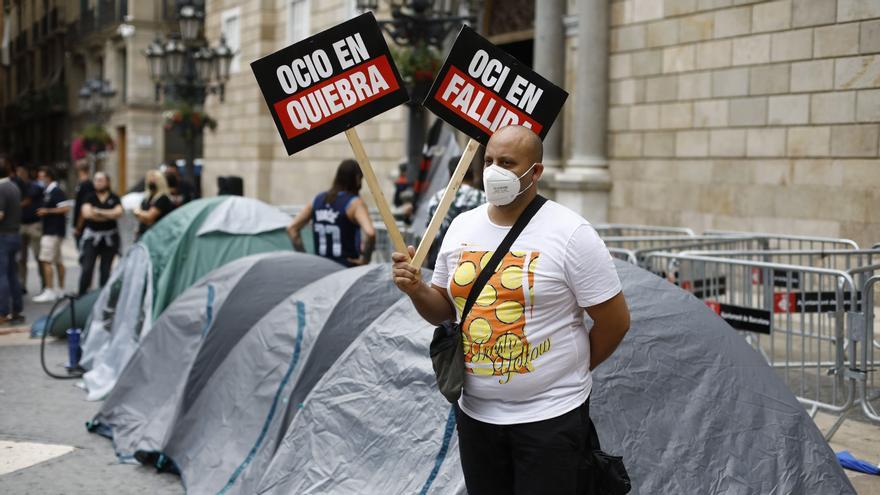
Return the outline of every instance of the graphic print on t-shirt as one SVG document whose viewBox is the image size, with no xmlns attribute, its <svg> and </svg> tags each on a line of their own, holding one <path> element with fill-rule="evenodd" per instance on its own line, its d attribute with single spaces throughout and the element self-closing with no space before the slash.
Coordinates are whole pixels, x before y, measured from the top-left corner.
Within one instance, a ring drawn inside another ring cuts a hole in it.
<svg viewBox="0 0 880 495">
<path fill-rule="evenodd" d="M 506 254 L 478 297 L 462 326 L 463 349 L 468 372 L 480 376 L 500 376 L 499 383 L 504 384 L 509 383 L 514 374 L 522 374 L 534 371 L 536 361 L 551 348 L 550 338 L 538 343 L 528 341 L 527 325 L 534 303 L 534 276 L 540 252 L 513 251 Z M 450 284 L 450 292 L 460 313 L 464 308 L 469 292 L 480 272 L 492 257 L 493 252 L 479 251 L 463 251 Z"/>
</svg>

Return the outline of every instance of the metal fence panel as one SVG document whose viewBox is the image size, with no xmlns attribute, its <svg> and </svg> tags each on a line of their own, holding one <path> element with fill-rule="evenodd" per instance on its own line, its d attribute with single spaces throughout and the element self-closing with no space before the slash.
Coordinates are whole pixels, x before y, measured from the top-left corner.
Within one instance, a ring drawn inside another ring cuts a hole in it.
<svg viewBox="0 0 880 495">
<path fill-rule="evenodd" d="M 779 250 L 790 249 L 818 250 L 819 249 L 859 249 L 858 245 L 855 241 L 848 239 L 844 239 L 824 237 L 791 235 L 768 233 L 757 233 L 721 230 L 710 230 L 704 232 L 704 236 L 747 236 L 765 239 L 766 243 L 763 249 Z"/>
<path fill-rule="evenodd" d="M 674 227 L 654 226 L 635 224 L 595 224 L 593 226 L 600 236 L 605 237 L 636 236 L 656 236 L 669 235 L 692 236 L 696 235 L 692 229 L 684 227 Z"/>
<path fill-rule="evenodd" d="M 847 352 L 846 337 L 852 314 L 860 308 L 852 276 L 844 271 L 765 262 L 668 253 L 651 253 L 643 261 L 651 271 L 667 273 L 669 279 L 702 300 L 733 327 L 744 333 L 747 340 L 779 374 L 800 401 L 810 408 L 813 415 L 818 409 L 841 414 L 854 404 L 855 384 L 848 372 L 855 356 Z"/>
</svg>

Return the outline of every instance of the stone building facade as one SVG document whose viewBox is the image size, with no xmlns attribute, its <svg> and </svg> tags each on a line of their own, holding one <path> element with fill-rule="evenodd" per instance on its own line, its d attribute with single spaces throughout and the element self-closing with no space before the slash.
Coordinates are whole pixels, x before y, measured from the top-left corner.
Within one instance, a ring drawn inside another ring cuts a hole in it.
<svg viewBox="0 0 880 495">
<path fill-rule="evenodd" d="M 863 245 L 880 241 L 880 154 L 880 0 L 778 0 L 772 1 L 714 0 L 622 0 L 611 3 L 608 128 L 609 158 L 612 181 L 610 219 L 617 222 L 690 226 L 698 231 L 709 228 L 789 233 L 853 238 Z"/>
<path fill-rule="evenodd" d="M 240 60 L 233 62 L 224 104 L 210 98 L 206 103 L 206 112 L 218 120 L 217 130 L 205 134 L 203 187 L 206 194 L 217 192 L 217 176 L 238 175 L 244 178 L 245 194 L 275 204 L 301 204 L 310 200 L 315 193 L 328 188 L 339 161 L 352 156 L 348 142 L 342 134 L 289 157 L 285 151 L 249 66 L 250 62 L 358 14 L 353 0 L 275 0 L 269 1 L 209 0 L 206 6 L 206 32 L 209 40 L 217 40 L 222 33 L 233 48 L 238 47 Z M 377 173 L 382 178 L 388 178 L 405 156 L 405 108 L 398 107 L 356 128 Z"/>
<path fill-rule="evenodd" d="M 880 0 L 511 0 L 487 2 L 477 29 L 495 43 L 531 57 L 535 69 L 570 92 L 569 103 L 545 142 L 548 171 L 542 192 L 582 213 L 590 221 L 688 226 L 699 232 L 707 228 L 848 237 L 864 244 L 880 240 Z M 243 175 L 247 194 L 277 204 L 301 204 L 329 185 L 336 163 L 352 154 L 343 135 L 287 158 L 247 63 L 357 14 L 353 0 L 208 0 L 206 16 L 207 37 L 215 42 L 222 32 L 239 43 L 241 60 L 228 85 L 225 104 L 209 100 L 206 110 L 219 121 L 219 128 L 205 137 L 205 191 L 216 191 L 216 175 Z M 400 107 L 358 127 L 378 174 L 391 192 L 393 174 L 405 154 L 406 108 Z M 514 14 L 525 12 L 530 16 L 525 23 Z M 512 25 L 508 32 L 497 32 L 498 26 Z"/>
<path fill-rule="evenodd" d="M 86 79 L 105 79 L 116 92 L 100 121 L 114 141 L 114 148 L 99 159 L 97 166 L 110 174 L 115 188 L 125 190 L 142 178 L 148 169 L 156 167 L 165 157 L 160 105 L 154 101 L 154 87 L 148 75 L 147 61 L 142 54 L 144 48 L 175 19 L 174 0 L 139 2 L 124 0 L 83 0 L 76 2 L 65 0 L 6 0 L 2 10 L 15 21 L 2 27 L 10 30 L 9 64 L 0 71 L 5 91 L 0 101 L 3 114 L 0 147 L 17 161 L 30 165 L 53 165 L 62 172 L 69 170 L 71 141 L 78 132 L 95 118 L 79 105 L 78 93 Z M 26 111 L 22 111 L 22 102 L 28 102 Z"/>
</svg>

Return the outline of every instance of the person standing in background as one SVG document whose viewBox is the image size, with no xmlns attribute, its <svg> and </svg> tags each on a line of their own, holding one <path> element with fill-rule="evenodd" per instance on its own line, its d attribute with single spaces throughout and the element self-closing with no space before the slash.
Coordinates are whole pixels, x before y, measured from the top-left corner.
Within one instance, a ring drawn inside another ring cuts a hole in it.
<svg viewBox="0 0 880 495">
<path fill-rule="evenodd" d="M 75 192 L 75 201 L 73 215 L 74 236 L 78 249 L 80 246 L 80 240 L 83 234 L 84 222 L 81 212 L 87 198 L 91 196 L 95 190 L 94 185 L 90 176 L 90 168 L 86 160 L 82 159 L 77 161 L 76 166 L 78 181 Z"/>
<path fill-rule="evenodd" d="M 37 214 L 42 220 L 42 235 L 40 241 L 40 249 L 39 258 L 46 288 L 40 294 L 33 298 L 33 302 L 52 302 L 61 297 L 64 289 L 65 271 L 61 255 L 61 245 L 66 233 L 66 224 L 65 215 L 70 211 L 70 207 L 62 204 L 68 199 L 58 185 L 56 173 L 50 167 L 42 167 L 38 173 L 38 179 L 44 186 L 44 193 L 41 207 L 37 209 Z M 58 274 L 58 290 L 54 290 L 53 269 L 53 264 Z"/>
<path fill-rule="evenodd" d="M 348 267 L 364 265 L 370 262 L 376 239 L 375 230 L 366 205 L 358 195 L 363 178 L 358 165 L 354 160 L 348 159 L 342 161 L 338 167 L 333 183 L 330 189 L 317 195 L 311 204 L 307 204 L 292 221 L 288 229 L 288 233 L 296 250 L 306 251 L 299 233 L 311 220 L 313 226 L 313 234 L 315 253 Z"/>
<path fill-rule="evenodd" d="M 164 174 L 169 190 L 169 195 L 175 208 L 183 205 L 195 199 L 195 190 L 192 184 L 181 176 L 178 166 L 173 163 L 164 167 Z"/>
<path fill-rule="evenodd" d="M 144 199 L 139 207 L 134 210 L 134 214 L 139 223 L 135 238 L 138 239 L 150 228 L 162 218 L 173 210 L 174 206 L 171 200 L 165 176 L 160 172 L 156 170 L 152 170 L 147 173 L 145 181 L 145 190 Z"/>
<path fill-rule="evenodd" d="M 39 263 L 40 239 L 42 235 L 42 223 L 36 212 L 42 205 L 43 189 L 39 182 L 33 179 L 29 168 L 23 164 L 19 164 L 16 168 L 17 183 L 21 193 L 21 225 L 20 229 L 21 239 L 21 249 L 18 261 L 19 276 L 23 293 L 27 295 L 27 273 L 28 253 L 31 252 L 37 264 L 37 273 L 41 281 L 41 289 L 45 289 L 45 283 Z"/>
<path fill-rule="evenodd" d="M 475 175 L 475 167 L 482 167 L 483 157 L 482 146 L 481 151 L 475 154 L 473 159 L 469 165 L 462 182 L 441 224 L 439 231 L 432 244 L 426 262 L 426 267 L 433 270 L 442 241 L 453 220 L 460 214 L 486 203 L 486 195 L 474 181 Z M 446 189 L 441 189 L 432 196 L 429 202 L 429 222 L 434 216 L 444 193 Z M 454 157 L 448 162 L 450 178 L 452 177 L 460 157 Z"/>
<path fill-rule="evenodd" d="M 9 179 L 10 167 L 5 163 L 0 166 L 0 324 L 16 323 L 23 322 L 25 318 L 22 314 L 23 306 L 21 287 L 17 272 L 15 260 L 21 245 L 21 240 L 19 231 L 21 215 L 21 195 L 18 186 Z"/>
<path fill-rule="evenodd" d="M 109 278 L 113 261 L 120 249 L 120 239 L 117 221 L 123 214 L 123 210 L 119 197 L 111 191 L 109 178 L 105 172 L 97 172 L 94 176 L 94 182 L 95 192 L 85 199 L 81 215 L 84 219 L 84 229 L 81 241 L 81 274 L 79 284 L 79 296 L 87 293 L 91 287 L 94 269 L 96 261 L 100 256 L 100 287 L 104 286 Z"/>
</svg>

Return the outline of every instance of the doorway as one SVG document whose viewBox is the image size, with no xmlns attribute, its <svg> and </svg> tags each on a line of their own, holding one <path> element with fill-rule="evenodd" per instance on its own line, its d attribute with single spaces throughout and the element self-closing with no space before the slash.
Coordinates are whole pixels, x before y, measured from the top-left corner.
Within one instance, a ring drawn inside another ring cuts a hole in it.
<svg viewBox="0 0 880 495">
<path fill-rule="evenodd" d="M 483 31 L 491 42 L 529 67 L 533 66 L 535 0 L 489 0 L 485 6 L 483 22 Z"/>
</svg>

